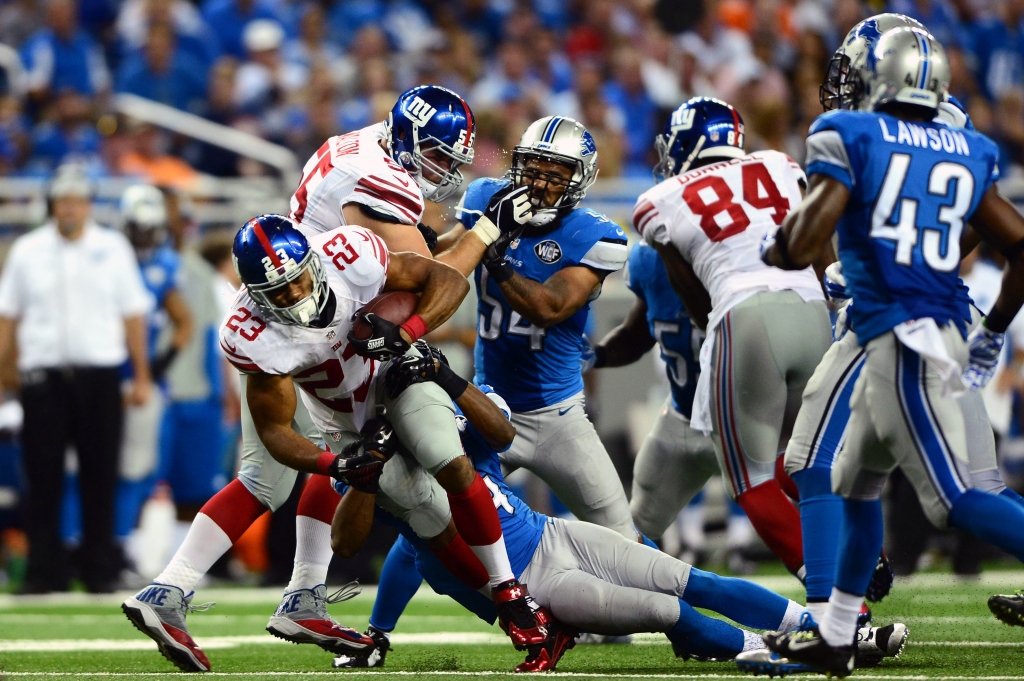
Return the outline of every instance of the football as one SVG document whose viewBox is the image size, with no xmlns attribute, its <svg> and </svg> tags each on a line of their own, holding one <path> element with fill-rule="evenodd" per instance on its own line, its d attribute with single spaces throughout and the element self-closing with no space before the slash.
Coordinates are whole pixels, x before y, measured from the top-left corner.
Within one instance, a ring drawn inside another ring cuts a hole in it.
<svg viewBox="0 0 1024 681">
<path fill-rule="evenodd" d="M 419 301 L 419 295 L 411 292 L 397 291 L 379 295 L 356 312 L 352 333 L 357 340 L 365 340 L 371 336 L 371 326 L 363 320 L 363 314 L 372 313 L 390 322 L 400 325 L 407 321 L 412 315 Z"/>
</svg>

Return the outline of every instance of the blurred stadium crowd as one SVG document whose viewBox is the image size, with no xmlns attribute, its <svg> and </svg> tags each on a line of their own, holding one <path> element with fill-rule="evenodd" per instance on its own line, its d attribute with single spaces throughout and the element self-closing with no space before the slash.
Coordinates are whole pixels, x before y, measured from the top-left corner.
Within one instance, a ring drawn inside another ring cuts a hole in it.
<svg viewBox="0 0 1024 681">
<path fill-rule="evenodd" d="M 892 10 L 921 20 L 947 47 L 953 72 L 951 91 L 967 108 L 975 126 L 1000 144 L 1003 178 L 1024 177 L 1024 0 L 270 0 L 0 0 L 0 178 L 49 178 L 63 162 L 84 164 L 92 178 L 123 177 L 148 182 L 166 190 L 170 244 L 183 255 L 184 292 L 197 323 L 195 356 L 168 373 L 170 401 L 221 400 L 224 408 L 224 445 L 229 451 L 239 407 L 237 395 L 208 355 L 217 352 L 207 342 L 224 309 L 221 295 L 234 277 L 224 234 L 206 235 L 180 202 L 203 176 L 247 178 L 272 174 L 271 169 L 252 159 L 112 113 L 111 97 L 128 92 L 255 135 L 291 149 L 301 165 L 327 138 L 384 120 L 401 91 L 423 82 L 443 85 L 465 96 L 477 117 L 476 160 L 466 173 L 472 177 L 504 174 L 513 145 L 531 121 L 550 114 L 571 116 L 586 124 L 600 148 L 600 178 L 649 178 L 654 159 L 652 140 L 670 111 L 690 96 L 711 95 L 732 102 L 745 118 L 748 150 L 778 148 L 801 162 L 808 125 L 822 112 L 817 93 L 832 52 L 849 29 L 867 15 Z M 993 421 L 1002 436 L 1020 436 L 1023 350 L 993 384 Z M 475 335 L 472 306 L 461 328 L 449 330 L 448 339 L 471 345 Z M 290 570 L 291 548 L 284 543 L 270 549 Z M 176 514 L 185 528 L 203 498 Z M 982 267 L 972 288 L 999 283 Z M 277 531 L 295 533 L 286 505 Z M 266 570 L 268 557 L 259 549 L 249 563 Z M 7 534 L 7 557 L 24 550 Z M 0 489 L 6 455 L 0 442 Z M 131 523 L 117 527 L 123 538 L 134 528 Z M 77 531 L 72 517 L 64 526 L 72 536 Z M 233 457 L 228 453 L 224 473 L 230 475 Z"/>
</svg>

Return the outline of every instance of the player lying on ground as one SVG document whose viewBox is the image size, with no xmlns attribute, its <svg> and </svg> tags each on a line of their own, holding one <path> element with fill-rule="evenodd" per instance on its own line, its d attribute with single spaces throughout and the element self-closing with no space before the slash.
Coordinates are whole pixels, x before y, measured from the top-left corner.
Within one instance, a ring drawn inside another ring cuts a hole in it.
<svg viewBox="0 0 1024 681">
<path fill-rule="evenodd" d="M 528 594 L 512 575 L 498 519 L 485 486 L 462 451 L 451 402 L 438 386 L 425 383 L 391 399 L 377 391 L 387 370 L 379 363 L 408 350 L 412 342 L 450 317 L 468 290 L 468 282 L 454 268 L 413 253 L 389 254 L 379 237 L 360 227 L 343 227 L 309 239 L 284 216 L 261 216 L 250 221 L 237 234 L 232 252 L 244 287 L 233 305 L 238 311 L 221 328 L 221 340 L 233 364 L 248 374 L 247 401 L 259 438 L 275 459 L 298 471 L 337 476 L 344 470 L 345 457 L 323 450 L 292 429 L 296 408 L 295 382 L 303 389 L 301 398 L 324 440 L 341 450 L 358 439 L 360 430 L 379 404 L 387 408 L 397 434 L 412 455 L 405 469 L 397 462 L 388 469 L 403 479 L 390 488 L 392 507 L 426 538 L 437 537 L 453 518 L 470 548 L 451 558 L 453 563 L 483 564 L 486 572 L 476 587 L 490 584 L 513 643 L 524 646 L 547 637 L 528 604 Z M 157 641 L 162 653 L 184 669 L 209 670 L 209 662 L 183 626 L 191 595 L 176 585 L 159 583 L 142 590 L 121 607 L 139 629 Z M 356 650 L 368 647 L 373 641 L 332 622 L 324 609 L 326 564 L 307 568 L 320 570 L 315 587 L 296 591 L 278 610 L 267 629 L 292 641 L 321 643 L 319 628 L 326 621 L 332 636 L 326 644 Z M 422 291 L 413 315 L 400 326 L 374 314 L 361 317 L 370 334 L 362 339 L 353 336 L 354 314 L 384 290 Z M 434 475 L 440 487 L 426 489 L 450 500 L 440 518 L 416 515 L 424 480 Z M 328 524 L 318 541 L 329 541 Z"/>
<path fill-rule="evenodd" d="M 836 229 L 839 234 L 839 256 L 852 302 L 850 321 L 868 355 L 851 397 L 847 439 L 832 472 L 833 490 L 842 496 L 844 517 L 833 590 L 820 623 L 797 633 L 766 634 L 768 646 L 782 656 L 843 677 L 852 671 L 856 621 L 882 540 L 881 490 L 890 471 L 898 465 L 910 480 L 929 519 L 938 527 L 952 526 L 968 531 L 1024 560 L 1024 508 L 1014 501 L 973 487 L 963 412 L 956 396 L 995 366 L 1006 328 L 1024 301 L 1024 220 L 996 189 L 998 150 L 984 135 L 934 120 L 949 81 L 949 67 L 942 45 L 924 30 L 902 27 L 885 32 L 862 61 L 850 64 L 851 111 L 830 112 L 814 122 L 807 142 L 810 183 L 807 198 L 763 244 L 762 259 L 778 268 L 801 269 L 817 257 Z M 984 239 L 1007 257 L 1008 264 L 1000 294 L 988 316 L 966 341 L 966 322 L 956 294 L 961 235 L 968 219 Z"/>
<path fill-rule="evenodd" d="M 804 608 L 746 580 L 720 577 L 694 568 L 655 549 L 628 540 L 608 529 L 588 523 L 551 518 L 534 512 L 505 485 L 495 444 L 509 443 L 508 406 L 488 388 L 480 389 L 455 376 L 441 361 L 401 358 L 388 376 L 395 390 L 423 379 L 443 381 L 463 415 L 460 421 L 464 448 L 488 486 L 503 526 L 514 572 L 531 581 L 535 600 L 566 627 L 612 635 L 646 632 L 665 632 L 679 656 L 706 659 L 730 659 L 742 651 L 761 647 L 759 637 L 721 621 L 699 614 L 693 607 L 709 608 L 749 627 L 764 629 L 796 627 Z M 447 593 L 487 621 L 494 622 L 494 608 L 483 597 L 454 581 L 423 547 L 416 535 L 400 525 L 402 535 L 386 562 L 368 634 L 377 640 L 379 650 L 369 658 L 339 660 L 338 666 L 365 666 L 382 664 L 387 636 L 424 576 L 438 593 Z M 373 483 L 346 492 L 332 526 L 332 543 L 341 555 L 353 556 L 373 526 Z M 571 639 L 572 631 L 561 631 L 543 647 L 532 648 L 526 669 L 551 669 Z"/>
</svg>

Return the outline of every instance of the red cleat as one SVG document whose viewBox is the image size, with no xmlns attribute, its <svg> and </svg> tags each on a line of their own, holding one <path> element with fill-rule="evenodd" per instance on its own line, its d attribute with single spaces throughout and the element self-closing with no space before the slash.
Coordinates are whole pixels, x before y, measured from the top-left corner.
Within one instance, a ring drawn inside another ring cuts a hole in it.
<svg viewBox="0 0 1024 681">
<path fill-rule="evenodd" d="M 526 650 L 529 646 L 542 644 L 547 640 L 549 635 L 545 620 L 551 617 L 546 615 L 529 594 L 526 586 L 513 579 L 503 583 L 493 589 L 492 594 L 498 614 L 499 624 L 512 641 L 516 650 Z"/>
<path fill-rule="evenodd" d="M 544 643 L 529 647 L 529 653 L 526 660 L 515 667 L 514 671 L 518 673 L 528 673 L 548 671 L 554 671 L 558 662 L 566 651 L 574 647 L 579 633 L 576 629 L 560 623 L 545 609 L 541 608 L 540 614 L 545 620 L 550 634 Z"/>
</svg>

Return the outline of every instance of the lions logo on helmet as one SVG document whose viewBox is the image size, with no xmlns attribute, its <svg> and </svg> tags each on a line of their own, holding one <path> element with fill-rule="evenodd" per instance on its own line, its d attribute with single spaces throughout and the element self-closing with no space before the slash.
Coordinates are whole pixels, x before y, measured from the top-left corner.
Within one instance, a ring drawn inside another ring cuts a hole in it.
<svg viewBox="0 0 1024 681">
<path fill-rule="evenodd" d="M 852 63 L 849 79 L 849 94 L 851 107 L 861 110 L 875 111 L 886 104 L 896 102 L 937 110 L 940 103 L 944 101 L 950 78 L 949 62 L 943 46 L 927 31 L 911 27 L 903 27 L 890 30 L 883 34 L 866 54 L 862 63 Z"/>
<path fill-rule="evenodd" d="M 287 217 L 272 214 L 258 216 L 245 224 L 236 235 L 232 249 L 233 263 L 241 281 L 267 320 L 289 325 L 309 326 L 318 319 L 327 304 L 329 293 L 326 277 L 320 259 L 313 251 L 306 238 Z M 298 300 L 289 300 L 284 306 L 274 301 L 293 282 L 298 282 L 301 289 L 309 285 L 309 293 Z M 305 280 L 308 272 L 308 285 Z"/>
</svg>

